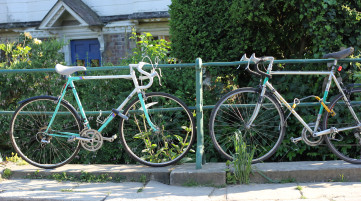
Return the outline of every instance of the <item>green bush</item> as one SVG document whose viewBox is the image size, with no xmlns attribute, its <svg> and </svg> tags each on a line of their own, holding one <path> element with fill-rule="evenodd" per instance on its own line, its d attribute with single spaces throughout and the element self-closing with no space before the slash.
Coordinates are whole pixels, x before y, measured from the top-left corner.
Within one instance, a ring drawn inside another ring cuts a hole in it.
<svg viewBox="0 0 361 201">
<path fill-rule="evenodd" d="M 238 61 L 245 52 L 249 57 L 253 52 L 258 56 L 273 56 L 277 59 L 320 59 L 324 53 L 338 51 L 342 47 L 354 46 L 355 50 L 355 57 L 359 55 L 361 44 L 361 30 L 357 28 L 361 25 L 360 19 L 361 1 L 334 0 L 320 1 L 316 0 L 286 1 L 273 0 L 269 1 L 257 0 L 253 1 L 241 0 L 237 1 L 217 0 L 200 0 L 196 1 L 172 0 L 170 7 L 170 29 L 172 44 L 172 56 L 184 62 L 191 62 L 197 57 L 201 57 L 204 62 L 219 61 Z M 204 105 L 214 105 L 223 94 L 235 88 L 250 86 L 256 86 L 259 82 L 259 78 L 246 73 L 241 69 L 237 71 L 235 67 L 212 67 L 206 68 L 205 76 L 211 80 L 210 88 L 205 86 Z M 303 160 L 321 160 L 334 158 L 326 146 L 310 147 L 302 143 L 295 145 L 290 142 L 289 137 L 299 137 L 303 127 L 292 117 L 287 121 L 286 137 L 279 150 L 271 160 L 276 161 Z M 298 76 L 274 76 L 271 81 L 275 88 L 291 103 L 295 97 L 300 98 L 310 95 L 322 96 L 322 88 L 324 81 L 324 76 Z M 288 64 L 274 66 L 274 70 L 326 70 L 326 64 Z M 351 83 L 356 81 L 354 74 L 359 69 L 357 64 L 342 64 L 344 70 L 341 74 L 344 83 Z M 304 109 L 300 107 L 295 109 L 310 123 L 316 120 L 309 115 L 314 115 L 319 111 L 315 108 Z M 208 161 L 221 160 L 211 146 L 206 146 L 205 151 Z M 334 90 L 329 93 L 328 101 L 336 94 Z M 213 144 L 206 135 L 205 144 Z M 208 134 L 207 126 L 204 133 Z"/>
<path fill-rule="evenodd" d="M 18 41 L 0 44 L 0 49 L 5 52 L 5 61 L 0 65 L 2 69 L 18 69 L 49 68 L 54 67 L 56 63 L 64 62 L 64 55 L 58 51 L 63 47 L 64 42 L 52 38 L 42 41 L 31 37 L 30 33 L 25 33 L 20 35 Z M 53 73 L 38 73 L 26 74 L 11 73 L 7 74 L 0 74 L 0 101 L 0 111 L 11 111 L 16 109 L 18 101 L 34 96 L 43 94 L 56 95 L 60 92 L 58 89 L 62 82 L 61 77 Z M 0 121 L 1 125 L 0 132 L 1 137 L 0 142 L 0 152 L 10 156 L 11 152 L 13 152 L 8 135 L 9 126 L 11 118 L 11 115 L 0 115 Z"/>
</svg>

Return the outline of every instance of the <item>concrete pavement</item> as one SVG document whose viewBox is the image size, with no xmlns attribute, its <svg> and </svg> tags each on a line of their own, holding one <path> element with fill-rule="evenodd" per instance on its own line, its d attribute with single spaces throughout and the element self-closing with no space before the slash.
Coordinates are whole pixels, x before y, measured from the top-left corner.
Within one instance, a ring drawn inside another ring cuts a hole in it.
<svg viewBox="0 0 361 201">
<path fill-rule="evenodd" d="M 1 191 L 0 196 L 0 200 L 13 201 L 23 200 L 50 201 L 72 200 L 77 201 L 102 201 L 137 200 L 178 201 L 176 200 L 197 201 L 253 200 L 323 200 L 328 201 L 332 200 L 336 201 L 341 200 L 361 200 L 361 183 L 357 182 L 297 183 L 273 184 L 230 185 L 222 188 L 198 186 L 189 187 L 168 185 L 154 181 L 150 181 L 145 184 L 138 182 L 130 182 L 114 183 L 110 182 L 104 183 L 88 183 L 66 182 L 59 182 L 51 180 L 10 179 L 12 180 L 3 180 L 0 184 Z"/>
<path fill-rule="evenodd" d="M 202 169 L 196 169 L 195 163 L 188 163 L 179 165 L 155 168 L 142 165 L 101 165 L 97 164 L 91 165 L 68 164 L 64 166 L 54 169 L 41 169 L 30 165 L 20 166 L 7 164 L 7 168 L 11 169 L 12 173 L 12 178 L 30 178 L 34 176 L 46 178 L 50 175 L 66 173 L 70 175 L 78 176 L 85 172 L 96 175 L 105 174 L 114 178 L 122 178 L 121 181 L 139 181 L 141 177 L 145 177 L 146 180 L 150 180 L 172 185 L 181 185 L 189 183 L 196 183 L 202 185 L 222 185 L 226 184 L 226 170 L 227 168 L 225 163 L 208 163 L 202 166 Z M 361 165 L 352 164 L 342 161 L 303 161 L 301 162 L 289 162 L 267 163 L 261 163 L 252 165 L 254 172 L 250 179 L 252 183 L 289 182 L 323 182 L 336 181 L 361 182 Z M 4 167 L 0 167 L 0 174 L 2 171 Z"/>
<path fill-rule="evenodd" d="M 77 165 L 69 164 L 59 168 L 50 170 L 39 169 L 29 165 L 19 166 L 8 164 L 4 167 L 0 167 L 0 173 L 5 168 L 11 169 L 12 175 L 9 179 L 5 179 L 0 182 L 0 200 L 85 200 L 89 201 L 132 200 L 221 200 L 299 200 L 303 199 L 314 200 L 361 200 L 361 166 L 351 164 L 341 161 L 316 161 L 312 162 L 264 163 L 253 165 L 254 173 L 251 177 L 251 185 L 226 185 L 226 165 L 222 163 L 213 163 L 205 164 L 201 170 L 195 170 L 195 164 L 186 164 L 160 168 L 153 168 L 140 165 Z M 113 178 L 120 178 L 118 183 L 108 181 L 104 183 L 82 183 L 76 180 L 59 182 L 55 180 L 39 179 L 34 178 L 48 178 L 52 175 L 56 174 L 60 175 L 65 173 L 70 177 L 79 176 L 85 172 L 91 175 L 106 175 Z"/>
</svg>

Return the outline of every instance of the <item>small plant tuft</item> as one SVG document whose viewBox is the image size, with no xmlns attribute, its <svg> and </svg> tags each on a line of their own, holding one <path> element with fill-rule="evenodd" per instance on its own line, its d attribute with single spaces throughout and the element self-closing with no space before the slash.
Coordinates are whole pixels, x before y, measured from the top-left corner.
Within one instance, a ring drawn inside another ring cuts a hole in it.
<svg viewBox="0 0 361 201">
<path fill-rule="evenodd" d="M 73 192 L 75 190 L 71 189 L 62 189 L 59 191 L 64 192 Z"/>
<path fill-rule="evenodd" d="M 6 161 L 15 163 L 17 165 L 27 165 L 28 163 L 22 159 L 22 158 L 17 155 L 17 153 L 14 154 L 12 151 L 11 157 L 6 157 Z"/>
<path fill-rule="evenodd" d="M 188 181 L 183 184 L 182 185 L 182 186 L 189 187 L 199 186 L 199 183 L 192 179 L 189 179 Z"/>
<path fill-rule="evenodd" d="M 345 178 L 344 174 L 340 174 L 340 182 L 346 182 L 346 178 Z"/>
<path fill-rule="evenodd" d="M 6 168 L 3 172 L 3 177 L 6 179 L 10 178 L 12 174 L 12 171 L 10 169 Z"/>
<path fill-rule="evenodd" d="M 144 185 L 147 181 L 147 179 L 146 175 L 144 175 L 142 174 L 139 179 L 139 181 L 143 183 Z"/>
<path fill-rule="evenodd" d="M 240 131 L 236 131 L 234 139 L 235 153 L 233 156 L 233 160 L 231 163 L 233 166 L 234 170 L 233 175 L 229 172 L 227 174 L 227 181 L 234 184 L 234 183 L 238 182 L 244 184 L 249 184 L 250 180 L 250 175 L 252 171 L 252 166 L 251 166 L 255 150 L 255 148 L 249 148 L 243 140 L 243 139 L 242 135 Z"/>
</svg>

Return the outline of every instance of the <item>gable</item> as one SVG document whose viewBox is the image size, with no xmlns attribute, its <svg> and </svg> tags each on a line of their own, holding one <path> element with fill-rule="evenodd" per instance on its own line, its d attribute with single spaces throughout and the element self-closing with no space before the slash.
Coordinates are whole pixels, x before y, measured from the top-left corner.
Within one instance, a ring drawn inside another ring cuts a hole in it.
<svg viewBox="0 0 361 201">
<path fill-rule="evenodd" d="M 102 26 L 103 24 L 100 19 L 99 16 L 84 3 L 80 0 L 59 0 L 46 15 L 39 26 L 39 29 L 53 29 L 58 27 L 69 26 Z"/>
</svg>

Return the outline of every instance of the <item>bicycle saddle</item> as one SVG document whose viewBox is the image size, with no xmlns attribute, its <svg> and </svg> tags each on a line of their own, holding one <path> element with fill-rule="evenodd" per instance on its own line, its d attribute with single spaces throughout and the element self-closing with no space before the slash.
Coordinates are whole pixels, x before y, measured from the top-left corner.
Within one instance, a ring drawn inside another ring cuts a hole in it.
<svg viewBox="0 0 361 201">
<path fill-rule="evenodd" d="M 86 71 L 86 68 L 82 66 L 65 66 L 60 64 L 56 64 L 55 68 L 56 72 L 62 75 L 66 75 L 67 76 L 75 72 L 80 71 Z"/>
<path fill-rule="evenodd" d="M 336 52 L 325 54 L 323 57 L 323 59 L 333 58 L 336 59 L 341 59 L 345 58 L 350 55 L 354 52 L 354 48 L 353 47 L 349 47 L 349 48 Z"/>
</svg>

